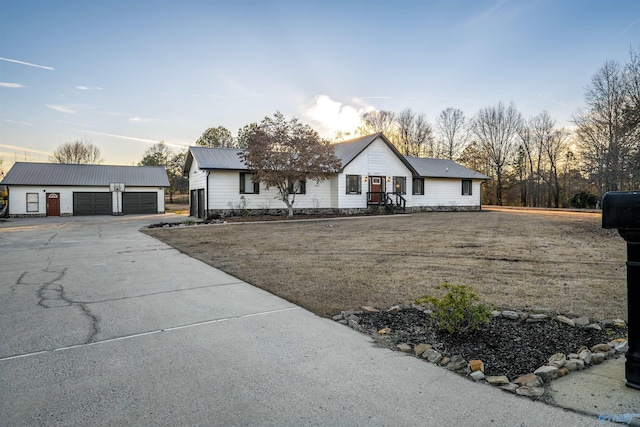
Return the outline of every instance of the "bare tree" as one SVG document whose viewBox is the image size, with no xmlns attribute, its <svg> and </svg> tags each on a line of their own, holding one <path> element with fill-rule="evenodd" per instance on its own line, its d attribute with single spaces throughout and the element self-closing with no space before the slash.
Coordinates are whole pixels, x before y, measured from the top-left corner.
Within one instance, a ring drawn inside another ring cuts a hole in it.
<svg viewBox="0 0 640 427">
<path fill-rule="evenodd" d="M 473 133 L 480 145 L 486 153 L 489 158 L 496 177 L 496 202 L 499 206 L 503 204 L 502 194 L 503 186 L 503 176 L 505 166 L 512 156 L 517 132 L 521 125 L 522 120 L 521 115 L 513 103 L 507 107 L 501 102 L 495 106 L 483 108 L 477 114 L 473 122 Z"/>
<path fill-rule="evenodd" d="M 457 158 L 456 161 L 471 169 L 479 172 L 490 177 L 493 176 L 493 171 L 491 166 L 491 162 L 487 155 L 487 152 L 483 149 L 479 143 L 475 141 L 472 141 L 464 147 Z M 495 203 L 493 200 L 495 188 L 495 181 L 493 178 L 480 187 L 482 192 L 481 197 L 484 203 L 491 204 Z"/>
<path fill-rule="evenodd" d="M 278 190 L 278 198 L 285 203 L 289 211 L 289 216 L 293 216 L 296 193 L 299 193 L 309 180 L 320 182 L 328 178 L 333 173 L 340 169 L 341 164 L 329 142 L 320 138 L 316 131 L 294 118 L 288 121 L 284 117 L 280 112 L 276 112 L 273 117 L 265 117 L 261 122 L 246 126 L 241 132 L 246 146 L 240 157 L 254 174 L 254 182 L 263 182 L 267 188 L 274 187 Z"/>
<path fill-rule="evenodd" d="M 528 120 L 523 120 L 522 124 L 518 130 L 519 144 L 518 152 L 519 150 L 518 164 L 527 171 L 526 178 L 521 177 L 521 204 L 524 206 L 535 206 L 537 197 L 534 193 L 534 159 L 538 157 L 540 152 L 534 144 L 531 127 Z"/>
<path fill-rule="evenodd" d="M 467 141 L 466 123 L 466 119 L 462 110 L 451 108 L 447 108 L 440 113 L 436 120 L 436 125 L 438 132 L 438 138 L 439 152 L 446 158 L 450 160 L 454 160 Z"/>
<path fill-rule="evenodd" d="M 596 184 L 598 196 L 600 200 L 606 191 L 615 191 L 629 188 L 630 159 L 639 142 L 632 136 L 637 126 L 630 126 L 626 119 L 630 116 L 624 108 L 628 105 L 629 97 L 626 91 L 628 87 L 621 67 L 616 61 L 608 61 L 593 77 L 590 85 L 587 89 L 585 96 L 587 107 L 585 111 L 579 111 L 574 117 L 574 122 L 577 126 L 577 133 L 579 140 L 580 153 L 584 163 L 584 170 Z"/>
<path fill-rule="evenodd" d="M 529 120 L 529 125 L 531 133 L 531 144 L 530 159 L 532 171 L 535 166 L 535 173 L 531 176 L 533 188 L 533 206 L 542 206 L 542 183 L 547 165 L 545 163 L 546 157 L 544 156 L 547 145 L 554 131 L 555 120 L 551 118 L 546 110 L 535 116 Z M 551 205 L 548 202 L 547 206 Z"/>
<path fill-rule="evenodd" d="M 381 132 L 388 136 L 394 131 L 395 121 L 395 113 L 388 111 L 380 110 L 382 111 L 371 111 L 362 115 L 361 120 L 361 125 L 356 129 L 356 134 L 364 136 L 367 135 Z"/>
<path fill-rule="evenodd" d="M 237 148 L 237 143 L 229 130 L 222 126 L 219 126 L 214 128 L 210 128 L 205 131 L 196 142 L 196 145 L 209 147 L 226 148 Z"/>
<path fill-rule="evenodd" d="M 543 146 L 547 157 L 549 168 L 549 177 L 547 181 L 548 187 L 548 206 L 557 208 L 560 207 L 560 197 L 559 172 L 558 174 L 559 163 L 565 156 L 569 148 L 569 144 L 570 132 L 565 129 L 557 129 L 552 131 L 548 138 L 545 141 Z M 553 199 L 553 206 L 551 202 Z"/>
<path fill-rule="evenodd" d="M 624 110 L 625 116 L 625 125 L 627 129 L 628 137 L 633 141 L 629 160 L 630 174 L 630 187 L 635 189 L 640 188 L 640 52 L 630 51 L 630 61 L 626 66 L 624 72 L 627 97 Z"/>
<path fill-rule="evenodd" d="M 406 108 L 398 114 L 396 118 L 397 130 L 397 147 L 403 155 L 408 156 L 421 157 L 419 156 L 431 157 L 435 157 L 434 146 L 434 141 L 432 129 L 424 114 L 416 115 L 411 108 Z"/>
<path fill-rule="evenodd" d="M 630 53 L 630 62 L 625 67 L 624 71 L 625 89 L 627 96 L 624 109 L 625 115 L 625 122 L 631 134 L 635 133 L 636 141 L 640 130 L 640 53 L 632 50 Z"/>
<path fill-rule="evenodd" d="M 100 150 L 95 146 L 89 142 L 75 141 L 62 144 L 61 146 L 57 148 L 49 158 L 50 162 L 57 163 L 82 164 L 101 164 L 103 161 Z"/>
</svg>

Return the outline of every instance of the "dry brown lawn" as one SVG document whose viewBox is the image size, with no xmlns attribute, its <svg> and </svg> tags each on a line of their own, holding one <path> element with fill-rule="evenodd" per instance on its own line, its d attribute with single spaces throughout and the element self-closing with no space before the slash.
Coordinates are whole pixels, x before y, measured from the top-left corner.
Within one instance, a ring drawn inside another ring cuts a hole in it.
<svg viewBox="0 0 640 427">
<path fill-rule="evenodd" d="M 189 255 L 239 278 L 324 316 L 367 305 L 381 307 L 408 302 L 424 294 L 438 295 L 435 286 L 445 282 L 470 285 L 483 300 L 499 308 L 539 311 L 569 315 L 587 315 L 595 319 L 626 318 L 626 243 L 615 231 L 601 229 L 601 214 L 523 210 L 486 209 L 480 212 L 430 213 L 291 222 L 237 223 L 150 230 L 146 232 Z"/>
</svg>

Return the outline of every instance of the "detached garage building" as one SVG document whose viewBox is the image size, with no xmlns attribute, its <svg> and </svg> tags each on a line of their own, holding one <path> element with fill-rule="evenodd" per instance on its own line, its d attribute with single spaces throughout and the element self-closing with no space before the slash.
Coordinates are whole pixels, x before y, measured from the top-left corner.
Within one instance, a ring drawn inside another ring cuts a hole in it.
<svg viewBox="0 0 640 427">
<path fill-rule="evenodd" d="M 164 213 L 164 189 L 169 186 L 166 170 L 160 166 L 116 166 L 73 164 L 61 164 L 16 162 L 0 183 L 8 187 L 8 213 L 10 217 L 45 216 L 147 214 Z"/>
</svg>

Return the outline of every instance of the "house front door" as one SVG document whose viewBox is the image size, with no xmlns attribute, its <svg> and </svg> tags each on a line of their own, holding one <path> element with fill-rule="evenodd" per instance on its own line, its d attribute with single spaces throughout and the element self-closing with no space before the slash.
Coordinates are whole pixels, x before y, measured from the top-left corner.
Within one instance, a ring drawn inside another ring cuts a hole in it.
<svg viewBox="0 0 640 427">
<path fill-rule="evenodd" d="M 60 216 L 60 193 L 46 193 L 46 204 L 47 216 Z"/>
<path fill-rule="evenodd" d="M 384 180 L 383 177 L 369 177 L 370 187 L 369 191 L 371 196 L 371 202 L 378 203 L 382 200 L 381 196 L 381 192 L 384 192 L 383 185 Z"/>
</svg>

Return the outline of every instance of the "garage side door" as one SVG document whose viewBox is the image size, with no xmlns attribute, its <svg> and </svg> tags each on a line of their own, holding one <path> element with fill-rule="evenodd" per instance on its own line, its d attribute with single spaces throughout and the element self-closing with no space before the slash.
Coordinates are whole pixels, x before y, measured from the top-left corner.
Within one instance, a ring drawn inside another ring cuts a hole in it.
<svg viewBox="0 0 640 427">
<path fill-rule="evenodd" d="M 122 192 L 123 200 L 123 214 L 154 214 L 158 213 L 157 204 L 157 192 Z"/>
<path fill-rule="evenodd" d="M 107 192 L 73 192 L 73 214 L 78 216 L 83 215 L 112 215 L 112 204 L 111 206 L 112 198 L 111 193 Z"/>
</svg>

